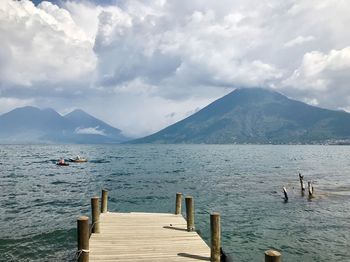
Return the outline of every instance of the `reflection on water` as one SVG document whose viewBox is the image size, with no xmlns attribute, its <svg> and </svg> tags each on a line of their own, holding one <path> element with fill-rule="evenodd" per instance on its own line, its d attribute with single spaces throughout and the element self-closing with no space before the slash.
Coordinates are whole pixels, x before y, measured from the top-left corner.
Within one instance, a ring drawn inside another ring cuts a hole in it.
<svg viewBox="0 0 350 262">
<path fill-rule="evenodd" d="M 0 149 L 0 176 L 1 180 L 0 201 L 0 243 L 1 261 L 67 261 L 73 257 L 76 246 L 75 233 L 76 218 L 89 212 L 90 196 L 99 195 L 102 188 L 109 189 L 109 208 L 114 211 L 174 212 L 175 192 L 181 192 L 194 197 L 196 213 L 196 225 L 207 242 L 209 238 L 209 213 L 213 211 L 221 212 L 222 218 L 223 249 L 239 261 L 263 261 L 263 250 L 273 248 L 283 251 L 283 261 L 350 261 L 350 237 L 348 233 L 350 228 L 350 147 L 319 146 L 183 145 L 24 145 L 2 145 Z M 306 193 L 302 197 L 298 175 L 299 171 L 303 174 L 305 183 L 312 181 L 315 188 L 315 198 L 309 200 Z M 89 159 L 89 163 L 71 164 L 67 167 L 55 166 L 57 159 L 63 157 L 67 158 L 80 155 Z M 282 186 L 287 187 L 289 200 L 286 204 L 283 199 Z"/>
</svg>

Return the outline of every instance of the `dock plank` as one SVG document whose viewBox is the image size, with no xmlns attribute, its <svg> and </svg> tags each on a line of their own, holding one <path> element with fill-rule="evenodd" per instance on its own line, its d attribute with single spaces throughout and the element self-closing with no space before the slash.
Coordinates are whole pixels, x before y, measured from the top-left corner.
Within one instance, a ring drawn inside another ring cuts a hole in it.
<svg viewBox="0 0 350 262">
<path fill-rule="evenodd" d="M 100 215 L 100 233 L 92 233 L 90 239 L 90 261 L 114 261 L 157 262 L 164 261 L 168 262 L 203 261 L 210 261 L 210 248 L 196 232 L 187 232 L 185 219 L 180 215 L 176 215 L 165 213 L 139 213 L 135 212 L 129 213 L 116 213 L 108 212 Z"/>
</svg>

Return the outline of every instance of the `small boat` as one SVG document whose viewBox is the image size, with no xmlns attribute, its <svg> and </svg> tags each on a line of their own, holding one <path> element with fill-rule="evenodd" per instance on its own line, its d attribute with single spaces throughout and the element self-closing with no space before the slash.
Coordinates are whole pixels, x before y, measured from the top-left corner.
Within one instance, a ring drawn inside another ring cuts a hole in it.
<svg viewBox="0 0 350 262">
<path fill-rule="evenodd" d="M 87 162 L 87 159 L 85 158 L 81 158 L 79 155 L 74 158 L 70 158 L 69 161 L 77 163 L 80 163 Z"/>
<path fill-rule="evenodd" d="M 69 163 L 63 163 L 57 162 L 56 165 L 63 166 L 69 166 Z"/>
<path fill-rule="evenodd" d="M 64 159 L 63 158 L 59 160 L 56 164 L 56 165 L 63 166 L 69 166 L 69 163 L 66 163 Z"/>
</svg>

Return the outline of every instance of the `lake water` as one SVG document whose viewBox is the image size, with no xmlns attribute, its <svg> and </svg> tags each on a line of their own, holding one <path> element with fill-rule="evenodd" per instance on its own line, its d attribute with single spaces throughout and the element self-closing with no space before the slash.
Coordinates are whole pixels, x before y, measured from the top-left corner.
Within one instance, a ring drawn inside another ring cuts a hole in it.
<svg viewBox="0 0 350 262">
<path fill-rule="evenodd" d="M 283 146 L 221 145 L 0 145 L 0 177 L 1 181 L 0 200 L 0 261 L 72 261 L 76 247 L 76 219 L 82 215 L 90 214 L 90 197 L 100 194 L 102 188 L 109 189 L 109 211 L 173 212 L 176 192 L 194 196 L 196 227 L 208 244 L 209 237 L 209 213 L 213 211 L 220 212 L 222 216 L 222 246 L 237 261 L 263 261 L 263 252 L 271 247 L 282 252 L 284 262 L 311 261 L 350 261 L 350 146 Z M 298 173 L 302 173 L 306 181 L 313 181 L 316 197 L 311 200 L 301 196 Z M 72 157 L 78 154 L 88 158 L 90 162 L 62 167 L 56 166 L 55 161 L 61 157 Z M 286 204 L 282 198 L 282 186 L 286 186 L 289 193 L 289 200 Z"/>
</svg>

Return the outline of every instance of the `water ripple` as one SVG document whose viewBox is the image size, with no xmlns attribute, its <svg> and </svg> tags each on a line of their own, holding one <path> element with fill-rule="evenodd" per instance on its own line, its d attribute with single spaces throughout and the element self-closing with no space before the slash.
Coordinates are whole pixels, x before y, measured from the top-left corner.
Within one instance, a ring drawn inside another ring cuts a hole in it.
<svg viewBox="0 0 350 262">
<path fill-rule="evenodd" d="M 271 247 L 282 251 L 285 262 L 350 260 L 348 243 L 350 243 L 348 215 L 350 211 L 350 180 L 349 171 L 350 147 L 297 146 L 175 145 L 145 145 L 141 146 L 107 145 L 38 145 L 8 146 L 0 148 L 0 177 L 1 181 L 0 202 L 1 236 L 0 243 L 1 261 L 71 261 L 76 247 L 75 228 L 77 216 L 90 214 L 90 197 L 101 194 L 101 188 L 109 189 L 109 209 L 118 211 L 173 212 L 174 198 L 176 192 L 194 196 L 196 211 L 196 226 L 209 244 L 209 213 L 215 211 L 222 213 L 222 244 L 225 250 L 239 261 L 260 261 L 263 251 Z M 297 172 L 302 172 L 306 181 L 314 181 L 316 197 L 310 200 L 301 194 Z M 70 158 L 78 153 L 89 159 L 87 163 L 61 168 L 54 165 L 60 157 Z M 283 202 L 281 188 L 284 184 L 287 188 L 290 198 L 287 203 Z"/>
</svg>

